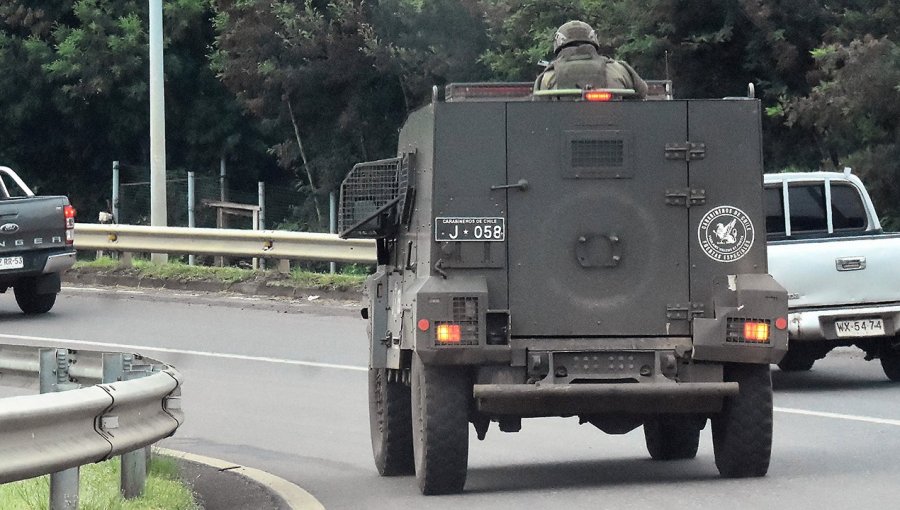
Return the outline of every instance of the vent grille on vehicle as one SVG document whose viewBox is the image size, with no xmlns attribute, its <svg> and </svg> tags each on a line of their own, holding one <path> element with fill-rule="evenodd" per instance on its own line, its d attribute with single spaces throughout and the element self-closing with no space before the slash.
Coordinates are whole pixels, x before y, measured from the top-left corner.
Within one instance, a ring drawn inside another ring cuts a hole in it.
<svg viewBox="0 0 900 510">
<path fill-rule="evenodd" d="M 617 167 L 623 166 L 625 157 L 624 152 L 624 140 L 582 140 L 571 140 L 571 166 L 576 168 Z"/>
</svg>

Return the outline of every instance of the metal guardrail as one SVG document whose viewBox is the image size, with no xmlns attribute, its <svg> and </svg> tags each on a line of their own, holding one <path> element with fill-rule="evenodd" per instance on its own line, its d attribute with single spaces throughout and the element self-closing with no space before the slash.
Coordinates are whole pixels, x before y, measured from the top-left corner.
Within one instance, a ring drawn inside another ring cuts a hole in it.
<svg viewBox="0 0 900 510">
<path fill-rule="evenodd" d="M 255 231 L 231 229 L 217 229 L 174 227 L 159 227 L 111 224 L 95 224 L 75 223 L 75 247 L 80 250 L 105 250 L 123 252 L 144 252 L 178 254 L 212 255 L 316 261 L 328 261 L 354 263 L 374 263 L 376 259 L 376 250 L 374 241 L 366 239 L 344 240 L 333 234 L 309 233 L 266 230 Z"/>
<path fill-rule="evenodd" d="M 0 407 L 0 484 L 52 473 L 59 475 L 70 469 L 123 455 L 123 493 L 142 493 L 145 473 L 133 477 L 137 480 L 126 489 L 126 456 L 138 452 L 143 459 L 143 448 L 173 434 L 184 420 L 180 402 L 181 374 L 172 367 L 139 355 L 8 345 L 0 345 L 0 385 L 33 388 L 38 385 L 42 394 L 3 398 Z M 66 477 L 69 487 L 55 488 L 51 477 L 51 508 L 75 508 L 68 505 L 54 506 L 54 492 L 70 502 L 73 497 L 77 500 L 77 470 L 74 474 L 74 497 L 71 476 Z"/>
</svg>

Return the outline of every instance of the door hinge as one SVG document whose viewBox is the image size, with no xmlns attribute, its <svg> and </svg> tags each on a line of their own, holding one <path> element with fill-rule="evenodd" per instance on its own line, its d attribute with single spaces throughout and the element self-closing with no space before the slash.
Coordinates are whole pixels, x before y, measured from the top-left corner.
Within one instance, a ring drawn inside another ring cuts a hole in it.
<svg viewBox="0 0 900 510">
<path fill-rule="evenodd" d="M 692 161 L 704 159 L 706 155 L 706 147 L 705 143 L 699 142 L 684 142 L 682 143 L 670 143 L 665 145 L 665 159 L 670 160 Z"/>
<path fill-rule="evenodd" d="M 666 316 L 668 320 L 692 320 L 697 317 L 704 317 L 704 305 L 701 303 L 693 303 L 669 305 L 668 304 Z"/>
<path fill-rule="evenodd" d="M 683 206 L 689 208 L 692 206 L 704 205 L 706 201 L 705 189 L 684 188 L 675 190 L 667 189 L 666 192 L 666 204 L 674 206 Z"/>
</svg>

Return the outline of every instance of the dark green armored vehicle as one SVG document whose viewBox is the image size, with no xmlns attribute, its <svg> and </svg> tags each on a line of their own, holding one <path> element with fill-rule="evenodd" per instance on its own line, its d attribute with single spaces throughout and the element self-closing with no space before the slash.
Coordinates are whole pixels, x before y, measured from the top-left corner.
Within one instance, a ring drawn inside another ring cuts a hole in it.
<svg viewBox="0 0 900 510">
<path fill-rule="evenodd" d="M 383 475 L 415 474 L 423 494 L 460 493 L 466 481 L 470 422 L 481 440 L 494 421 L 503 432 L 518 432 L 523 417 L 576 416 L 610 434 L 623 434 L 643 425 L 649 456 L 660 461 L 695 457 L 701 429 L 711 421 L 716 466 L 725 477 L 764 476 L 768 469 L 772 438 L 772 391 L 769 367 L 787 352 L 787 292 L 767 274 L 759 101 L 748 98 L 713 100 L 626 100 L 616 91 L 555 91 L 532 97 L 529 84 L 457 84 L 409 117 L 400 134 L 397 158 L 357 164 L 342 185 L 340 211 L 342 237 L 377 239 L 378 270 L 366 283 L 367 302 L 363 314 L 370 326 L 369 394 L 372 443 L 377 470 Z"/>
</svg>

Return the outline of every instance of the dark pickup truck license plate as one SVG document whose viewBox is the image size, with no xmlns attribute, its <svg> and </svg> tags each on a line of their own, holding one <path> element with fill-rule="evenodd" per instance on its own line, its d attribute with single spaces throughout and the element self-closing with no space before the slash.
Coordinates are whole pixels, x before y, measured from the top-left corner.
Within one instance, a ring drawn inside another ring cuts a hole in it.
<svg viewBox="0 0 900 510">
<path fill-rule="evenodd" d="M 435 241 L 505 241 L 505 218 L 499 217 L 437 217 L 435 221 Z"/>
</svg>

